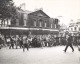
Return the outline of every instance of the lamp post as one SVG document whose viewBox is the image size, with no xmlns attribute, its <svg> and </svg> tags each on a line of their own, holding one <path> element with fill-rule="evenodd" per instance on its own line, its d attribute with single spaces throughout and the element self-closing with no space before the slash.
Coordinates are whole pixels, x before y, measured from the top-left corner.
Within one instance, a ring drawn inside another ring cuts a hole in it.
<svg viewBox="0 0 80 64">
<path fill-rule="evenodd" d="M 62 21 L 63 16 L 58 16 L 55 18 L 59 19 L 59 25 L 61 26 L 63 24 Z M 59 33 L 59 43 L 61 43 L 62 35 L 61 31 L 62 32 L 64 32 L 60 29 L 62 28 L 60 26 Z"/>
</svg>

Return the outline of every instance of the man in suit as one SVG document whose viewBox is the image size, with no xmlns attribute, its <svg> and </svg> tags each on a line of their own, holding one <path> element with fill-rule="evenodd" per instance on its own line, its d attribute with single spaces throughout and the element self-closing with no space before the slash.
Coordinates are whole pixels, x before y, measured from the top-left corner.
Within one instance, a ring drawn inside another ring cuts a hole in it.
<svg viewBox="0 0 80 64">
<path fill-rule="evenodd" d="M 74 51 L 74 49 L 72 45 L 73 38 L 72 37 L 71 34 L 67 35 L 66 40 L 67 42 L 66 47 L 64 51 L 65 53 L 69 45 L 71 48 L 73 53 Z"/>
</svg>

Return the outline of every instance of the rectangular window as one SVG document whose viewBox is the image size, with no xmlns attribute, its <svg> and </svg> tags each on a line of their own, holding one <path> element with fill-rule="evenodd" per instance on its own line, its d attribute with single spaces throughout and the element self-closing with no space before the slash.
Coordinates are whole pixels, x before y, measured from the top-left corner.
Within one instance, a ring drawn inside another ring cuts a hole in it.
<svg viewBox="0 0 80 64">
<path fill-rule="evenodd" d="M 8 19 L 8 25 L 11 25 L 11 21 L 12 20 Z"/>
<path fill-rule="evenodd" d="M 42 27 L 42 19 L 39 19 L 39 26 Z"/>
<path fill-rule="evenodd" d="M 8 24 L 6 20 L 5 23 L 6 26 Z"/>
<path fill-rule="evenodd" d="M 47 27 L 47 23 L 45 23 L 45 27 Z"/>
<path fill-rule="evenodd" d="M 16 25 L 19 26 L 19 21 L 20 20 L 16 19 Z"/>
<path fill-rule="evenodd" d="M 55 27 L 56 29 L 56 25 L 55 23 Z"/>
<path fill-rule="evenodd" d="M 51 23 L 51 27 L 52 29 L 52 25 Z"/>
<path fill-rule="evenodd" d="M 24 19 L 24 26 L 26 26 L 26 19 Z"/>
<path fill-rule="evenodd" d="M 7 25 L 7 20 L 5 20 L 4 24 L 5 28 L 8 24 Z"/>
<path fill-rule="evenodd" d="M 27 20 L 27 14 L 24 14 L 23 18 L 24 24 L 24 26 L 26 26 Z"/>
<path fill-rule="evenodd" d="M 34 26 L 36 26 L 36 21 L 34 21 Z"/>
<path fill-rule="evenodd" d="M 42 22 L 40 22 L 40 27 L 42 27 Z"/>
</svg>

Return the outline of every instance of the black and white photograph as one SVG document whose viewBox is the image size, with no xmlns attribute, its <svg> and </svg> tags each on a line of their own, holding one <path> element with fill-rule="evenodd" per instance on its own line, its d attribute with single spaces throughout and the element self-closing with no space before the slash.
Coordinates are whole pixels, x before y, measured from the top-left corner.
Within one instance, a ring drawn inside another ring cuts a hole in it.
<svg viewBox="0 0 80 64">
<path fill-rule="evenodd" d="M 80 64 L 80 0 L 0 0 L 0 64 Z"/>
</svg>

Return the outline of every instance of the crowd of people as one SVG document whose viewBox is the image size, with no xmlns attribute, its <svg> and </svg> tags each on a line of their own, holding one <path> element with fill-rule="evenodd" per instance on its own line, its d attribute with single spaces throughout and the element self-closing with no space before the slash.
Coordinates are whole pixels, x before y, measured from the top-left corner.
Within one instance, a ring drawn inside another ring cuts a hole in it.
<svg viewBox="0 0 80 64">
<path fill-rule="evenodd" d="M 12 35 L 8 37 L 5 38 L 4 36 L 0 34 L 0 50 L 3 45 L 8 46 L 9 46 L 9 49 L 13 48 L 12 49 L 16 48 L 16 49 L 20 47 L 21 49 L 22 47 L 24 52 L 25 50 L 26 47 L 28 51 L 30 47 L 49 47 L 61 45 L 66 45 L 67 41 L 67 35 L 64 36 L 66 37 L 56 37 L 53 35 Z M 72 40 L 73 44 L 74 45 L 76 45 L 74 46 L 79 45 L 80 45 L 80 36 L 75 37 L 75 36 L 70 37 L 73 39 L 69 42 L 71 42 Z M 70 46 L 74 52 L 74 50 L 72 46 L 71 44 Z M 68 44 L 66 48 L 65 49 L 65 53 L 66 51 L 66 50 L 68 46 Z"/>
</svg>

